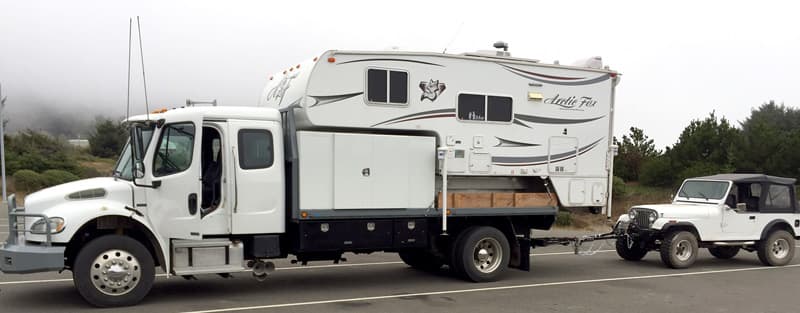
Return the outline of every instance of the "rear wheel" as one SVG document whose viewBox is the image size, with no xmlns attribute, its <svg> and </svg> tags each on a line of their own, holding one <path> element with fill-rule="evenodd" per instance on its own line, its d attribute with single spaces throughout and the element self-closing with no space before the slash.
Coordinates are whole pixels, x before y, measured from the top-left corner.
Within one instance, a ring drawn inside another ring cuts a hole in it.
<svg viewBox="0 0 800 313">
<path fill-rule="evenodd" d="M 677 231 L 666 234 L 660 248 L 660 255 L 663 263 L 668 267 L 678 269 L 690 267 L 695 262 L 698 252 L 698 245 L 696 236 L 692 233 L 687 231 Z"/>
<path fill-rule="evenodd" d="M 98 307 L 113 307 L 134 305 L 141 301 L 149 292 L 152 286 L 155 274 L 154 261 L 146 247 L 139 242 L 129 237 L 118 235 L 106 235 L 91 241 L 81 249 L 75 260 L 73 268 L 73 281 L 80 295 L 89 303 Z"/>
<path fill-rule="evenodd" d="M 708 249 L 710 253 L 715 257 L 719 259 L 730 259 L 736 256 L 740 252 L 741 248 L 737 246 L 719 246 L 717 247 L 709 247 Z"/>
<path fill-rule="evenodd" d="M 432 254 L 426 250 L 405 250 L 398 253 L 402 261 L 406 264 L 416 269 L 427 271 L 435 271 L 440 269 L 444 265 L 444 261 L 440 258 Z"/>
<path fill-rule="evenodd" d="M 495 227 L 481 226 L 479 227 L 473 227 L 465 230 L 459 235 L 453 248 L 453 252 L 451 264 L 455 272 L 467 279 L 476 282 L 496 281 L 507 269 L 510 259 L 510 245 L 505 235 Z"/>
<path fill-rule="evenodd" d="M 628 238 L 623 237 L 616 240 L 616 251 L 619 256 L 624 259 L 630 261 L 640 261 L 646 255 L 648 251 L 640 246 L 638 242 L 633 242 L 629 248 Z"/>
<path fill-rule="evenodd" d="M 757 248 L 757 254 L 759 259 L 764 265 L 771 266 L 782 266 L 788 264 L 792 259 L 795 253 L 795 240 L 790 233 L 784 230 L 777 230 L 770 233 L 765 240 L 759 241 Z"/>
</svg>

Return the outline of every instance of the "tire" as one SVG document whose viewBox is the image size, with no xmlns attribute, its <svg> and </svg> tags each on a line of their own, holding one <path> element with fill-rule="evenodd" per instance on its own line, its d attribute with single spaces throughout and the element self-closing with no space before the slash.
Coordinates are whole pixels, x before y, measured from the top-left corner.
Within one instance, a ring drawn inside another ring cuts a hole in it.
<svg viewBox="0 0 800 313">
<path fill-rule="evenodd" d="M 452 251 L 451 265 L 456 273 L 460 274 L 465 279 L 475 282 L 485 282 L 494 281 L 500 278 L 505 271 L 507 270 L 511 254 L 509 242 L 504 234 L 494 227 L 481 226 L 469 228 L 463 231 L 458 237 Z"/>
<path fill-rule="evenodd" d="M 736 256 L 740 252 L 741 248 L 737 246 L 718 246 L 716 247 L 709 247 L 708 249 L 710 253 L 715 257 L 719 259 L 730 259 Z"/>
<path fill-rule="evenodd" d="M 616 240 L 616 251 L 619 256 L 625 260 L 630 261 L 639 261 L 644 258 L 648 251 L 644 248 L 640 247 L 640 245 L 636 241 L 631 248 L 628 247 L 626 238 L 623 237 Z"/>
<path fill-rule="evenodd" d="M 437 271 L 444 265 L 444 261 L 438 257 L 425 250 L 405 250 L 398 253 L 402 261 L 406 264 L 413 268 L 425 271 Z"/>
<path fill-rule="evenodd" d="M 788 264 L 792 259 L 795 253 L 795 240 L 790 233 L 784 230 L 775 230 L 768 235 L 766 239 L 759 242 L 757 246 L 757 254 L 760 261 L 767 266 L 782 266 Z"/>
<path fill-rule="evenodd" d="M 690 267 L 696 260 L 698 252 L 698 245 L 696 236 L 692 233 L 687 231 L 677 231 L 666 234 L 660 248 L 660 254 L 662 262 L 668 267 L 676 269 L 681 269 Z"/>
<path fill-rule="evenodd" d="M 89 304 L 99 307 L 116 307 L 133 305 L 138 303 L 150 292 L 155 276 L 154 259 L 146 247 L 141 243 L 129 237 L 118 235 L 107 235 L 92 240 L 79 251 L 73 266 L 73 280 L 76 288 L 80 294 Z"/>
</svg>

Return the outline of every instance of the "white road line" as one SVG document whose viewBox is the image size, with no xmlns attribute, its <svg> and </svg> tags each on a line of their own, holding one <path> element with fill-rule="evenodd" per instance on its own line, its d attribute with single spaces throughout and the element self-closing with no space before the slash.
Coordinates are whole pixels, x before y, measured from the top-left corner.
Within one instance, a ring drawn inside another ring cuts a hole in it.
<svg viewBox="0 0 800 313">
<path fill-rule="evenodd" d="M 324 268 L 348 267 L 371 266 L 381 265 L 404 264 L 401 261 L 389 261 L 385 262 L 373 262 L 365 263 L 343 264 L 316 265 L 276 268 L 276 271 L 313 269 Z M 70 279 L 59 279 L 37 280 L 10 281 L 0 282 L 0 286 L 3 285 L 29 284 L 44 283 L 56 283 L 72 281 L 71 277 Z M 531 254 L 531 256 L 545 256 L 562 255 L 573 254 L 573 252 L 556 252 L 552 253 L 545 253 Z M 615 250 L 601 250 L 597 252 L 610 252 Z M 166 277 L 166 274 L 158 274 L 157 277 Z M 250 271 L 242 271 L 246 273 Z"/>
<path fill-rule="evenodd" d="M 673 277 L 679 277 L 739 272 L 762 270 L 771 270 L 800 267 L 800 263 L 781 267 L 755 267 L 736 269 L 719 270 L 653 275 L 620 277 L 569 281 L 516 285 L 492 287 L 438 291 L 389 295 L 368 297 L 336 299 L 267 305 L 240 307 L 184 312 L 182 313 L 208 313 L 271 309 L 278 308 L 293 307 L 347 302 L 370 301 L 434 295 L 455 294 L 516 289 L 555 286 L 583 284 L 606 282 L 610 282 L 638 280 Z"/>
</svg>

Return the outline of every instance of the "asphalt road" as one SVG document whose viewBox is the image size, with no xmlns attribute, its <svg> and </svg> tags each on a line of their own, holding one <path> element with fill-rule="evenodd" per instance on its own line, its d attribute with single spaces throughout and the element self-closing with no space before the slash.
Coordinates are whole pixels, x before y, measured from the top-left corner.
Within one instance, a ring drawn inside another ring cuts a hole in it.
<svg viewBox="0 0 800 313">
<path fill-rule="evenodd" d="M 417 271 L 406 266 L 393 254 L 348 255 L 348 262 L 338 265 L 319 262 L 303 267 L 292 265 L 286 260 L 277 261 L 278 270 L 264 282 L 255 281 L 248 273 L 239 273 L 229 280 L 213 275 L 201 276 L 195 281 L 159 276 L 149 296 L 139 306 L 104 310 L 90 308 L 74 290 L 69 272 L 22 275 L 0 275 L 0 312 L 145 312 L 150 313 L 173 312 L 501 312 L 789 312 L 798 312 L 797 289 L 800 282 L 800 257 L 786 267 L 763 267 L 754 254 L 744 252 L 732 260 L 716 260 L 703 250 L 695 266 L 686 270 L 674 270 L 663 267 L 657 254 L 652 252 L 641 262 L 623 262 L 608 246 L 591 256 L 576 256 L 563 246 L 533 249 L 533 269 L 530 273 L 510 269 L 503 281 L 479 284 L 462 281 L 452 276 L 445 270 L 434 274 Z M 7 228 L 0 226 L 0 239 L 7 235 Z"/>
</svg>

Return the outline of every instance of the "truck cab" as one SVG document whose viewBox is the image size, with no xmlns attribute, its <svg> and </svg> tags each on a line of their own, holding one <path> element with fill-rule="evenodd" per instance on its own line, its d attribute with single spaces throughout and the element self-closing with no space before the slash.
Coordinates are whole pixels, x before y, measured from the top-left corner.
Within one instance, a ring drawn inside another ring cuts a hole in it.
<svg viewBox="0 0 800 313">
<path fill-rule="evenodd" d="M 696 260 L 698 247 L 707 247 L 714 257 L 726 259 L 734 257 L 741 250 L 758 252 L 759 258 L 765 265 L 785 265 L 793 258 L 795 246 L 794 242 L 800 230 L 800 210 L 795 193 L 794 179 L 756 174 L 722 174 L 710 176 L 691 178 L 684 181 L 671 204 L 638 205 L 631 208 L 628 213 L 619 217 L 617 230 L 623 237 L 617 243 L 617 253 L 626 260 L 640 260 L 648 251 L 659 250 L 664 263 L 669 267 L 678 268 L 689 267 Z"/>
</svg>

